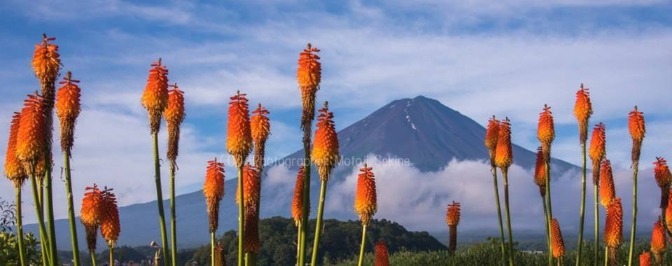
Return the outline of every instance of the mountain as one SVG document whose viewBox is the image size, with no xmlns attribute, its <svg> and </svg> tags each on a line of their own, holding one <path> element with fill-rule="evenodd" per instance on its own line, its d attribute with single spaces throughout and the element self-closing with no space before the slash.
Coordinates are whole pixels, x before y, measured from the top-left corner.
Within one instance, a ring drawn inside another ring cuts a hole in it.
<svg viewBox="0 0 672 266">
<path fill-rule="evenodd" d="M 483 143 L 485 128 L 473 120 L 433 99 L 418 96 L 411 99 L 396 100 L 386 105 L 359 121 L 347 127 L 339 132 L 340 152 L 344 160 L 361 160 L 370 154 L 386 158 L 401 158 L 406 159 L 422 172 L 430 172 L 439 171 L 453 159 L 487 161 L 489 157 Z M 283 159 L 268 165 L 265 170 L 262 185 L 261 217 L 289 216 L 297 165 L 286 162 L 296 162 L 303 157 L 303 151 L 299 150 Z M 192 247 L 208 242 L 208 227 L 203 196 L 201 191 L 176 196 L 178 232 L 180 247 Z M 157 222 L 157 214 L 156 201 L 121 207 L 120 214 L 122 233 L 119 243 L 123 245 L 146 245 L 153 240 L 161 240 Z M 237 209 L 232 191 L 236 186 L 236 179 L 226 181 L 225 187 L 227 191 L 221 203 L 219 233 L 237 227 Z M 513 145 L 514 163 L 528 169 L 534 167 L 536 154 L 519 146 Z M 347 175 L 352 173 L 354 165 L 343 164 L 335 169 L 330 180 L 330 184 L 341 182 Z M 552 163 L 553 173 L 559 173 L 577 168 L 566 162 L 554 159 Z M 292 174 L 288 176 L 272 176 L 269 172 L 275 165 L 285 165 Z M 327 211 L 324 218 L 353 219 L 353 213 Z M 318 194 L 319 182 L 313 180 L 311 187 L 312 214 L 316 213 L 315 206 Z M 62 249 L 70 248 L 68 234 L 59 234 L 58 246 Z M 57 231 L 68 232 L 67 220 L 58 220 L 56 223 Z M 80 246 L 84 245 L 84 233 L 80 233 Z M 37 232 L 35 225 L 27 226 L 29 231 Z M 164 201 L 165 210 L 168 210 L 168 201 Z M 342 205 L 352 206 L 351 203 L 343 202 Z M 99 248 L 105 244 L 100 239 Z M 442 200 L 450 195 L 441 195 Z M 312 177 L 318 176 L 314 171 Z M 79 232 L 84 232 L 81 226 Z"/>
</svg>

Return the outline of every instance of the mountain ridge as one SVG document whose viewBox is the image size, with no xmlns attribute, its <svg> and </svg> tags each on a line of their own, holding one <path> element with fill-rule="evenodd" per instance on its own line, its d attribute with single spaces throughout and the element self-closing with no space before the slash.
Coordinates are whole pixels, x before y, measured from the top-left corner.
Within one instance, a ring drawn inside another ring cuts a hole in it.
<svg viewBox="0 0 672 266">
<path fill-rule="evenodd" d="M 470 118 L 442 104 L 436 100 L 421 96 L 393 101 L 360 120 L 346 127 L 338 132 L 341 157 L 356 160 L 363 160 L 369 155 L 386 156 L 392 158 L 406 159 L 422 172 L 434 172 L 439 171 L 453 160 L 468 160 L 485 161 L 489 160 L 489 155 L 483 144 L 485 128 Z M 260 212 L 262 217 L 289 216 L 297 165 L 282 162 L 297 162 L 304 157 L 301 149 L 275 162 L 269 163 L 265 168 L 262 185 L 262 208 Z M 179 240 L 181 247 L 193 247 L 207 242 L 207 217 L 202 191 L 197 191 L 176 196 Z M 120 245 L 145 245 L 153 240 L 160 241 L 160 234 L 156 223 L 158 215 L 155 201 L 124 206 L 119 208 L 122 227 L 122 235 L 119 240 Z M 236 228 L 237 222 L 237 208 L 233 197 L 235 193 L 227 192 L 221 202 L 219 233 Z M 514 163 L 528 169 L 533 169 L 537 154 L 513 144 Z M 332 174 L 330 183 L 342 182 L 347 175 L 353 172 L 354 165 L 341 164 Z M 552 167 L 554 174 L 579 168 L 563 161 L 553 158 Z M 315 213 L 319 186 L 319 182 L 315 181 L 311 183 L 311 213 Z M 272 176 L 269 170 L 278 165 L 284 165 L 292 175 L 280 177 Z M 351 219 L 353 214 L 327 212 L 324 217 L 340 219 Z M 62 248 L 69 248 L 69 235 L 60 234 L 57 245 Z M 64 232 L 68 230 L 66 219 L 56 220 L 57 230 Z M 236 179 L 226 180 L 225 186 L 229 192 L 236 187 Z M 78 224 L 80 243 L 84 243 L 84 229 Z M 26 230 L 36 233 L 37 229 L 35 225 L 27 225 Z M 164 208 L 169 208 L 168 200 L 164 200 Z M 312 176 L 316 180 L 317 173 L 313 171 Z M 99 238 L 99 246 L 105 246 Z"/>
</svg>

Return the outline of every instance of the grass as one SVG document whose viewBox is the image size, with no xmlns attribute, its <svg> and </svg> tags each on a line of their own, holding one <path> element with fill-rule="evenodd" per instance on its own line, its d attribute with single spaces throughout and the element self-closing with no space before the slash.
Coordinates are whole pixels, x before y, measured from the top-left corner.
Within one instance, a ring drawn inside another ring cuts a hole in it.
<svg viewBox="0 0 672 266">
<path fill-rule="evenodd" d="M 448 250 L 423 252 L 418 252 L 402 251 L 390 254 L 390 265 L 497 265 L 501 264 L 501 260 L 500 247 L 497 241 L 491 239 L 487 241 L 464 247 L 458 249 L 455 255 L 451 256 Z M 546 252 L 514 251 L 514 265 L 547 265 L 548 261 Z M 587 265 L 594 265 L 594 246 L 592 242 L 587 242 L 583 244 L 582 264 Z M 618 252 L 618 265 L 627 265 L 628 257 L 628 246 L 625 241 Z M 576 261 L 576 250 L 571 250 L 565 253 L 562 265 L 575 265 Z M 634 265 L 638 265 L 638 257 L 641 252 L 648 249 L 648 242 L 640 242 L 635 245 Z M 338 266 L 357 265 L 357 257 L 339 262 L 335 264 L 324 264 Z M 373 253 L 367 253 L 364 258 L 364 265 L 373 265 L 374 258 Z M 666 252 L 665 257 L 666 262 L 672 260 L 672 252 Z M 599 258 L 604 258 L 604 249 L 599 249 Z M 597 264 L 603 264 L 604 262 L 600 260 Z"/>
</svg>

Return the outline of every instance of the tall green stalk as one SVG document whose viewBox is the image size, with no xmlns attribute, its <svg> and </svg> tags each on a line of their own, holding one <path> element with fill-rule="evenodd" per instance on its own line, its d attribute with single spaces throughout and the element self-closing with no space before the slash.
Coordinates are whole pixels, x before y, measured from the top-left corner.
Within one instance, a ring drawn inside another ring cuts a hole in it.
<svg viewBox="0 0 672 266">
<path fill-rule="evenodd" d="M 159 218 L 160 231 L 162 240 L 162 244 L 161 248 L 163 254 L 167 254 L 166 251 L 167 246 L 168 246 L 165 220 L 164 213 L 163 199 L 162 194 L 162 189 L 160 171 L 160 166 L 158 146 L 158 142 L 157 131 L 152 133 L 153 142 L 153 146 L 155 178 L 155 182 L 157 195 L 157 199 Z M 164 261 L 164 265 L 169 265 L 168 255 Z"/>
<path fill-rule="evenodd" d="M 37 185 L 37 181 L 35 176 L 34 165 L 33 166 L 31 177 L 30 175 L 31 181 L 31 186 L 34 198 L 35 207 L 36 213 L 38 219 L 38 223 L 40 235 L 42 253 L 42 257 L 43 265 L 50 265 L 50 262 L 52 262 L 50 252 L 50 246 L 49 241 L 47 236 L 47 232 L 42 211 L 42 206 L 39 200 L 38 190 Z"/>
<path fill-rule="evenodd" d="M 16 211 L 16 219 L 17 239 L 20 261 L 21 265 L 27 265 L 25 259 L 25 246 L 23 238 L 22 210 L 22 195 L 21 186 L 17 184 L 15 187 L 15 193 L 16 201 L 15 205 Z"/>
<path fill-rule="evenodd" d="M 628 259 L 628 265 L 631 266 L 633 261 L 634 247 L 634 242 L 636 235 L 637 208 L 637 187 L 638 167 L 639 161 L 635 160 L 632 165 L 633 171 L 633 193 L 632 222 L 630 234 L 629 252 Z"/>
<path fill-rule="evenodd" d="M 109 264 L 107 265 L 115 265 L 114 262 L 113 252 L 114 248 L 112 245 L 109 245 Z"/>
<path fill-rule="evenodd" d="M 364 251 L 365 245 L 366 235 L 366 231 L 367 225 L 363 224 L 362 231 L 362 236 L 360 248 L 358 263 L 358 266 L 362 266 L 363 264 Z"/>
<path fill-rule="evenodd" d="M 595 265 L 598 265 L 599 259 L 599 202 L 598 195 L 599 191 L 598 186 L 597 184 L 594 184 L 594 214 L 595 212 L 594 219 L 594 250 L 595 248 L 594 259 Z M 599 171 L 599 169 L 595 170 L 595 169 L 592 171 Z"/>
<path fill-rule="evenodd" d="M 549 244 L 551 244 L 550 235 L 551 227 L 550 229 L 550 224 L 553 217 L 552 210 L 551 182 L 550 165 L 550 150 L 545 159 L 545 187 L 546 192 L 545 197 L 545 204 L 547 208 L 546 215 L 549 237 Z M 553 265 L 553 259 L 552 252 L 550 252 L 550 245 L 549 246 L 549 250 L 548 259 L 549 265 Z"/>
<path fill-rule="evenodd" d="M 68 217 L 70 229 L 71 244 L 74 261 L 74 266 L 79 266 L 80 264 L 78 241 L 75 221 L 74 206 L 72 192 L 71 172 L 70 163 L 70 152 L 66 150 L 63 152 L 64 168 L 65 174 L 66 196 L 68 203 Z"/>
<path fill-rule="evenodd" d="M 548 265 L 550 266 L 553 264 L 552 249 L 551 235 L 550 230 L 551 230 L 550 225 L 549 217 L 548 214 L 547 203 L 544 196 L 542 198 L 544 214 L 546 230 L 547 244 L 549 257 L 548 261 Z"/>
<path fill-rule="evenodd" d="M 609 266 L 609 249 L 605 244 L 605 249 L 604 262 L 604 266 Z"/>
<path fill-rule="evenodd" d="M 170 163 L 170 195 L 171 229 L 171 256 L 172 260 L 171 261 L 173 266 L 176 266 L 177 256 L 177 244 L 176 221 L 176 217 L 175 194 L 175 172 L 176 168 L 175 161 L 171 160 Z"/>
<path fill-rule="evenodd" d="M 501 207 L 498 187 L 497 170 L 493 160 L 491 160 L 491 172 L 493 176 L 494 192 L 498 218 L 498 222 L 500 235 L 500 247 L 502 255 L 502 258 L 504 262 L 507 260 L 507 253 L 505 247 L 504 240 L 505 242 L 504 234 L 502 218 Z"/>
<path fill-rule="evenodd" d="M 508 174 L 508 167 L 502 169 L 504 184 L 504 191 L 506 219 L 508 234 L 509 261 L 509 265 L 512 266 L 514 265 L 514 259 L 513 241 L 511 223 L 509 197 Z"/>
<path fill-rule="evenodd" d="M 45 192 L 46 197 L 45 201 L 47 212 L 47 220 L 49 237 L 51 262 L 58 262 L 58 253 L 56 240 L 55 225 L 54 213 L 53 206 L 53 187 L 52 189 L 51 163 L 46 163 L 46 171 L 45 176 L 46 188 L 45 186 L 46 194 Z M 49 152 L 47 162 L 51 162 L 51 152 Z"/>
<path fill-rule="evenodd" d="M 214 266 L 216 265 L 216 254 L 215 237 L 215 232 L 211 232 L 210 234 L 211 250 L 211 265 Z"/>
<path fill-rule="evenodd" d="M 315 233 L 312 251 L 311 264 L 313 266 L 317 266 L 317 257 L 319 245 L 321 234 L 323 215 L 323 211 L 326 194 L 327 183 L 328 177 L 321 181 L 320 194 L 316 224 Z"/>
<path fill-rule="evenodd" d="M 581 145 L 582 159 L 582 176 L 581 183 L 582 187 L 581 194 L 580 217 L 579 228 L 579 233 L 577 247 L 576 266 L 581 266 L 582 255 L 583 241 L 583 236 L 585 220 L 585 213 L 586 191 L 587 165 L 586 150 L 586 143 L 582 141 Z"/>
<path fill-rule="evenodd" d="M 238 167 L 238 180 L 239 210 L 239 220 L 238 243 L 238 256 L 237 260 L 238 262 L 238 266 L 244 266 L 244 248 L 243 246 L 245 234 L 244 233 L 244 193 L 243 184 L 244 186 L 243 177 L 243 162 L 241 161 Z"/>
<path fill-rule="evenodd" d="M 311 149 L 310 145 L 311 141 L 311 133 L 312 119 L 303 127 L 304 133 L 303 139 L 304 149 L 304 169 L 303 204 L 303 211 L 301 231 L 300 240 L 300 248 L 298 261 L 298 265 L 305 266 L 306 251 L 307 243 L 306 241 L 309 217 L 310 205 L 310 173 Z"/>
<path fill-rule="evenodd" d="M 296 252 L 296 260 L 298 266 L 299 257 L 300 255 L 300 249 L 301 235 L 302 229 L 301 231 L 302 223 L 303 222 L 299 222 L 299 223 L 297 226 L 297 238 L 296 243 L 297 247 Z"/>
<path fill-rule="evenodd" d="M 91 265 L 94 266 L 96 266 L 97 265 L 96 258 L 95 250 L 90 250 L 89 253 L 91 261 Z"/>
</svg>

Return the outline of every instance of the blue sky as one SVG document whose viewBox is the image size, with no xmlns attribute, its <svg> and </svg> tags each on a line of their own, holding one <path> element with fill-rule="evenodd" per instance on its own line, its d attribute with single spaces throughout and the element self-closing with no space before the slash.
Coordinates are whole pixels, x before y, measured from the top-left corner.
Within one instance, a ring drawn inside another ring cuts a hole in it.
<svg viewBox="0 0 672 266">
<path fill-rule="evenodd" d="M 628 168 L 630 140 L 625 126 L 628 112 L 636 105 L 645 113 L 648 131 L 641 165 L 648 167 L 656 156 L 670 156 L 668 132 L 672 131 L 672 89 L 672 5 L 665 1 L 604 0 L 500 1 L 329 1 L 325 3 L 286 0 L 230 2 L 212 1 L 7 1 L 0 8 L 0 78 L 4 86 L 0 100 L 0 139 L 6 139 L 11 113 L 19 110 L 24 96 L 40 88 L 30 69 L 31 54 L 42 33 L 57 37 L 64 69 L 81 81 L 83 110 L 77 126 L 73 157 L 76 203 L 84 186 L 94 183 L 115 187 L 122 205 L 153 200 L 150 146 L 146 114 L 139 103 L 150 63 L 161 57 L 170 70 L 169 79 L 186 92 L 187 116 L 183 129 L 177 193 L 191 192 L 201 187 L 206 160 L 224 155 L 227 100 L 238 89 L 248 94 L 252 107 L 261 102 L 271 111 L 272 135 L 267 147 L 268 158 L 279 158 L 299 148 L 299 95 L 295 79 L 297 55 L 309 41 L 322 50 L 323 80 L 317 102 L 329 100 L 339 130 L 393 100 L 421 95 L 434 98 L 483 124 L 492 114 L 513 120 L 513 141 L 529 149 L 536 149 L 536 120 L 545 103 L 553 107 L 558 133 L 554 148 L 555 156 L 573 163 L 579 162 L 576 126 L 572 111 L 575 93 L 581 81 L 590 87 L 595 110 L 591 124 L 601 121 L 607 123 L 608 155 L 616 165 Z M 12 190 L 7 180 L 1 179 L 0 197 L 11 198 Z"/>
</svg>

